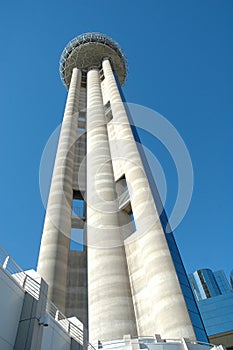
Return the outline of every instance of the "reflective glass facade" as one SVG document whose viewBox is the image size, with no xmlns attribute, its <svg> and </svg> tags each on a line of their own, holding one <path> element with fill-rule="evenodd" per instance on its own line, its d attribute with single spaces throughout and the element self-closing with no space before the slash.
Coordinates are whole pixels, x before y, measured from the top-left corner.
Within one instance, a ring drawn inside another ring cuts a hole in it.
<svg viewBox="0 0 233 350">
<path fill-rule="evenodd" d="M 221 269 L 220 271 L 216 271 L 214 272 L 214 276 L 220 290 L 221 294 L 223 294 L 227 293 L 231 291 L 231 288 L 229 283 L 225 274 Z"/>
<path fill-rule="evenodd" d="M 198 301 L 202 300 L 227 293 L 233 291 L 226 277 L 225 273 L 221 270 L 213 272 L 209 269 L 200 269 L 189 275 L 189 278 L 192 289 L 197 300 Z"/>
<path fill-rule="evenodd" d="M 228 293 L 214 297 L 203 300 L 198 302 L 198 306 L 201 313 L 202 317 L 208 336 L 216 334 L 233 330 L 233 292 L 228 292 Z"/>
<path fill-rule="evenodd" d="M 209 269 L 201 269 L 203 270 L 198 270 L 189 276 L 190 282 L 195 296 L 198 301 L 201 300 L 215 296 L 220 295 L 221 291 L 218 285 L 213 272 Z"/>
<path fill-rule="evenodd" d="M 230 280 L 232 291 L 233 289 L 233 269 L 230 274 Z"/>
<path fill-rule="evenodd" d="M 232 331 L 233 329 L 233 291 L 228 281 L 224 272 L 220 271 L 213 272 L 208 269 L 202 269 L 195 272 L 189 276 L 190 283 L 197 301 L 198 308 L 199 308 L 205 327 L 208 336 L 216 335 L 217 334 Z M 231 278 L 233 282 L 233 275 L 231 272 Z"/>
</svg>

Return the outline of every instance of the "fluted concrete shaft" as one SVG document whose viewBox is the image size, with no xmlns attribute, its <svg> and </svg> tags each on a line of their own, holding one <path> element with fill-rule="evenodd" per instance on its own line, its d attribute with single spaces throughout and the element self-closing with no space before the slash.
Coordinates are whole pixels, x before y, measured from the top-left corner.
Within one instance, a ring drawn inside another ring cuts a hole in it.
<svg viewBox="0 0 233 350">
<path fill-rule="evenodd" d="M 99 73 L 98 69 L 91 69 L 87 75 L 87 177 L 87 231 L 88 253 L 88 294 L 89 324 L 89 337 L 91 341 L 109 339 L 116 339 L 121 338 L 125 334 L 129 334 L 136 335 L 136 328 L 125 254 L 123 243 L 120 234 L 118 218 L 118 204 L 116 200 L 115 186 L 111 159 L 101 90 Z"/>
<path fill-rule="evenodd" d="M 109 60 L 103 60 L 103 70 L 105 78 L 105 88 L 108 94 L 112 110 L 113 118 L 112 122 L 117 136 L 118 148 L 121 152 L 118 156 L 125 159 L 120 163 L 126 178 L 130 194 L 131 204 L 136 226 L 138 239 L 133 238 L 133 234 L 127 241 L 126 248 L 127 258 L 129 266 L 130 277 L 138 329 L 138 334 L 160 334 L 164 338 L 177 338 L 188 337 L 195 340 L 195 334 L 193 328 L 171 256 L 157 210 L 137 147 L 132 132 L 128 119 Z"/>
<path fill-rule="evenodd" d="M 42 278 L 48 283 L 49 289 L 48 297 L 59 307 L 62 312 L 65 312 L 66 290 L 67 269 L 68 261 L 68 255 L 70 242 L 71 220 L 71 208 L 73 192 L 74 145 L 77 134 L 77 117 L 81 78 L 81 72 L 76 68 L 74 68 L 70 86 L 63 120 L 60 135 L 52 178 L 42 238 L 37 269 Z"/>
</svg>

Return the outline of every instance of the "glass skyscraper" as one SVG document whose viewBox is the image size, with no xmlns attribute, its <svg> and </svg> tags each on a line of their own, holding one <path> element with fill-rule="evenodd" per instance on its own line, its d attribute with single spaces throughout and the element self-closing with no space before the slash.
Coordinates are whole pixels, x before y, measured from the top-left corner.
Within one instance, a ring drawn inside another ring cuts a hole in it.
<svg viewBox="0 0 233 350">
<path fill-rule="evenodd" d="M 231 282 L 231 286 L 223 270 L 214 272 L 209 269 L 202 269 L 196 271 L 189 276 L 190 283 L 197 301 L 198 307 L 202 317 L 209 340 L 215 344 L 223 344 L 228 349 L 233 349 L 233 291 L 231 287 L 233 275 L 232 271 L 230 276 Z"/>
<path fill-rule="evenodd" d="M 231 291 L 231 287 L 224 272 L 222 270 L 214 272 L 214 276 L 220 290 L 221 294 L 223 294 L 227 293 Z"/>
<path fill-rule="evenodd" d="M 224 272 L 222 270 L 214 272 L 212 270 L 208 269 L 201 269 L 194 272 L 194 273 L 189 276 L 190 282 L 197 301 L 203 300 L 209 298 L 223 294 L 224 294 L 231 291 L 231 288 L 229 283 L 226 277 Z"/>
</svg>

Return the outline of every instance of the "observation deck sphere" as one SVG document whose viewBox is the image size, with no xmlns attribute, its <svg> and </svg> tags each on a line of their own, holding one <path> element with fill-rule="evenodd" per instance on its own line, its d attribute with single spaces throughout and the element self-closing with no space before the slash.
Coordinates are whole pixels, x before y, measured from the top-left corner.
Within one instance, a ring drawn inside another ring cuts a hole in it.
<svg viewBox="0 0 233 350">
<path fill-rule="evenodd" d="M 101 67 L 102 60 L 105 58 L 109 58 L 111 60 L 113 68 L 118 78 L 120 84 L 123 85 L 125 81 L 127 73 L 127 61 L 123 51 L 117 42 L 108 36 L 104 34 L 93 32 L 80 35 L 70 41 L 65 48 L 62 53 L 60 61 L 60 76 L 62 81 L 67 88 L 69 87 L 73 68 L 77 67 L 83 71 L 87 71 L 89 68 L 96 67 Z"/>
</svg>

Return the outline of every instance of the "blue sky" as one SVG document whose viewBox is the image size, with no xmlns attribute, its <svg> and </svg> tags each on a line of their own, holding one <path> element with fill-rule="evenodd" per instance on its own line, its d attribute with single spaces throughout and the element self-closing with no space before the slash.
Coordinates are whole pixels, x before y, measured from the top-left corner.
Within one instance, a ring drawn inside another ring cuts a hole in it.
<svg viewBox="0 0 233 350">
<path fill-rule="evenodd" d="M 188 273 L 198 268 L 224 269 L 228 273 L 233 268 L 232 257 L 232 183 L 233 173 L 232 164 L 233 60 L 233 0 L 166 0 L 122 1 L 97 0 L 35 1 L 2 2 L 0 11 L 1 67 L 0 91 L 1 101 L 1 123 L 0 134 L 1 164 L 0 243 L 18 263 L 23 268 L 35 268 L 37 259 L 45 211 L 40 197 L 39 184 L 39 166 L 43 149 L 50 135 L 61 121 L 67 92 L 59 79 L 58 63 L 62 50 L 69 40 L 83 32 L 98 31 L 108 34 L 118 41 L 125 50 L 129 63 L 129 74 L 124 90 L 127 101 L 140 104 L 158 111 L 172 123 L 183 138 L 192 158 L 195 181 L 192 201 L 188 212 L 183 221 L 175 231 L 175 236 Z M 177 176 L 171 160 L 161 145 L 155 143 L 154 152 L 163 166 L 168 185 L 168 213 L 174 203 L 177 193 Z"/>
</svg>

